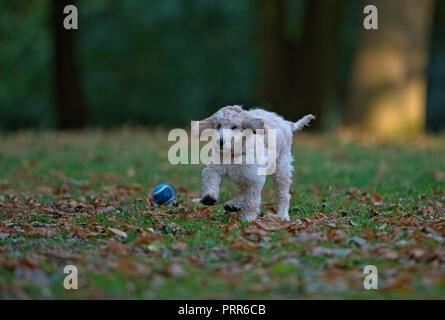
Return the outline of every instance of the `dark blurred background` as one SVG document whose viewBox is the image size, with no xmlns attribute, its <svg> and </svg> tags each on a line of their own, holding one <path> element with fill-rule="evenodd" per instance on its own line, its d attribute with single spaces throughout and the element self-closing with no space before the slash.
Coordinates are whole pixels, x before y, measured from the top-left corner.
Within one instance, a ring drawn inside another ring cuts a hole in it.
<svg viewBox="0 0 445 320">
<path fill-rule="evenodd" d="M 319 118 L 313 130 L 329 130 L 340 126 L 387 137 L 409 136 L 427 131 L 436 132 L 445 129 L 445 0 L 368 0 L 234 0 L 220 1 L 198 0 L 78 0 L 0 0 L 0 130 L 5 131 L 27 128 L 48 129 L 57 128 L 62 129 L 132 125 L 175 127 L 187 125 L 190 120 L 199 120 L 225 105 L 242 104 L 247 107 L 260 106 L 278 112 L 291 121 L 307 113 L 314 113 Z M 63 6 L 74 3 L 79 9 L 79 30 L 73 31 L 62 30 Z M 366 4 L 375 4 L 379 10 L 379 30 L 365 31 L 363 27 L 363 9 Z"/>
</svg>

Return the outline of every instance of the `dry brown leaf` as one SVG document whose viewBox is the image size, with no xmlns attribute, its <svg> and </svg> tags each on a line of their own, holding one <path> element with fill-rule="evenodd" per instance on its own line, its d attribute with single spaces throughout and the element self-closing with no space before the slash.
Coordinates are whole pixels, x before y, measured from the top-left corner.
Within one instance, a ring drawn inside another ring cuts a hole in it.
<svg viewBox="0 0 445 320">
<path fill-rule="evenodd" d="M 131 277 L 141 277 L 149 275 L 151 272 L 151 268 L 147 265 L 140 263 L 134 261 L 127 257 L 125 257 L 120 259 L 119 263 L 117 264 L 116 269 L 126 274 Z"/>
<path fill-rule="evenodd" d="M 198 218 L 200 219 L 209 216 L 210 212 L 208 207 L 204 207 L 202 208 L 195 208 L 186 214 L 185 217 L 188 219 L 194 219 Z"/>
<path fill-rule="evenodd" d="M 253 225 L 248 227 L 247 227 L 242 230 L 243 233 L 247 235 L 252 235 L 260 237 L 264 236 L 268 233 L 262 229 L 259 228 Z"/>
<path fill-rule="evenodd" d="M 179 251 L 186 251 L 188 249 L 188 245 L 183 241 L 177 241 L 173 243 L 170 246 L 171 249 Z"/>
<path fill-rule="evenodd" d="M 54 235 L 55 233 L 56 232 L 48 228 L 42 227 L 35 227 L 31 224 L 29 223 L 25 223 L 23 224 L 23 228 L 25 231 L 25 236 L 33 236 L 37 235 L 49 237 Z"/>
<path fill-rule="evenodd" d="M 0 240 L 3 240 L 9 237 L 10 235 L 7 233 L 0 232 Z"/>
<path fill-rule="evenodd" d="M 374 205 L 381 205 L 383 202 L 383 197 L 381 195 L 377 194 L 372 194 L 371 196 L 371 200 Z"/>
<path fill-rule="evenodd" d="M 113 234 L 120 237 L 125 238 L 127 238 L 127 233 L 118 229 L 113 228 L 109 227 L 108 226 L 107 231 L 108 231 Z"/>
<path fill-rule="evenodd" d="M 71 186 L 67 184 L 63 184 L 55 188 L 55 190 L 54 193 L 58 195 L 68 195 L 71 191 Z"/>
<path fill-rule="evenodd" d="M 231 247 L 234 249 L 242 251 L 253 251 L 256 249 L 256 245 L 252 242 L 243 238 L 236 238 Z"/>
<path fill-rule="evenodd" d="M 395 277 L 384 282 L 383 290 L 386 291 L 397 289 L 405 286 L 409 285 L 413 278 L 409 275 L 402 275 Z"/>
<path fill-rule="evenodd" d="M 414 259 L 421 259 L 426 254 L 425 250 L 424 250 L 420 248 L 414 248 L 409 251 L 409 253 L 410 257 Z"/>
<path fill-rule="evenodd" d="M 106 207 L 102 207 L 97 210 L 97 213 L 101 214 L 113 212 L 116 209 L 112 206 L 108 206 Z"/>
<path fill-rule="evenodd" d="M 368 239 L 368 240 L 373 238 L 374 237 L 374 233 L 372 229 L 370 227 L 367 227 L 363 230 L 363 234 L 366 239 Z"/>
<path fill-rule="evenodd" d="M 80 238 L 85 239 L 88 237 L 89 231 L 85 230 L 81 227 L 77 225 L 72 225 L 67 227 L 67 231 L 71 232 L 74 235 Z"/>
<path fill-rule="evenodd" d="M 0 246 L 0 254 L 3 253 L 10 251 L 10 249 L 5 246 Z"/>
<path fill-rule="evenodd" d="M 187 274 L 186 273 L 184 269 L 179 263 L 175 262 L 174 262 L 169 266 L 168 271 L 168 275 L 172 276 L 174 278 L 178 278 L 183 277 Z"/>
<path fill-rule="evenodd" d="M 326 255 L 328 256 L 333 255 L 333 250 L 328 248 L 322 247 L 313 247 L 311 251 L 311 255 L 316 256 L 321 256 Z"/>
<path fill-rule="evenodd" d="M 122 256 L 127 254 L 129 248 L 128 246 L 113 239 L 111 239 L 107 241 L 107 245 L 103 250 L 104 253 L 114 253 L 114 254 Z"/>
<path fill-rule="evenodd" d="M 158 234 L 152 233 L 154 232 L 143 231 L 142 233 L 137 239 L 134 243 L 133 246 L 137 246 L 141 244 L 145 244 L 156 241 L 162 240 L 164 238 Z"/>
<path fill-rule="evenodd" d="M 285 223 L 284 224 L 280 217 L 274 214 L 265 214 L 261 220 L 257 220 L 253 222 L 253 226 L 254 225 L 266 231 L 275 231 L 282 230 L 286 229 L 292 225 L 294 224 L 289 222 Z"/>
<path fill-rule="evenodd" d="M 135 183 L 125 187 L 125 189 L 128 189 L 132 191 L 141 193 L 145 190 L 144 186 L 138 183 Z"/>
<path fill-rule="evenodd" d="M 36 191 L 38 192 L 36 193 L 43 194 L 49 194 L 53 193 L 53 189 L 47 186 L 40 186 L 38 187 L 37 187 Z"/>
<path fill-rule="evenodd" d="M 135 176 L 135 172 L 136 173 L 134 168 L 129 168 L 126 172 L 126 176 L 129 177 L 133 177 Z"/>
<path fill-rule="evenodd" d="M 346 235 L 344 231 L 339 229 L 330 229 L 327 233 L 327 235 L 328 239 L 333 241 L 336 243 L 338 243 L 345 239 Z"/>
<path fill-rule="evenodd" d="M 397 259 L 399 258 L 399 254 L 396 251 L 392 250 L 385 250 L 384 252 L 380 254 L 380 257 L 387 259 Z"/>
<path fill-rule="evenodd" d="M 439 182 L 445 181 L 445 172 L 439 171 L 441 170 L 436 170 L 435 173 L 435 179 Z"/>
<path fill-rule="evenodd" d="M 25 254 L 19 261 L 19 266 L 23 268 L 28 268 L 35 269 L 39 267 L 40 257 L 39 255 L 32 253 L 27 253 L 29 254 Z"/>
</svg>

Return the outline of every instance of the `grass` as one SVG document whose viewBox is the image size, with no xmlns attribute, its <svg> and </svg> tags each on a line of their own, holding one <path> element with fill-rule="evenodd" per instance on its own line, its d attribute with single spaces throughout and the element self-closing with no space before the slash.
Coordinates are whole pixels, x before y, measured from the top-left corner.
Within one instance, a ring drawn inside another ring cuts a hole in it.
<svg viewBox="0 0 445 320">
<path fill-rule="evenodd" d="M 273 213 L 273 189 L 269 178 L 263 193 L 262 219 L 259 224 L 244 223 L 237 215 L 225 213 L 221 205 L 206 207 L 192 200 L 199 197 L 201 165 L 170 165 L 167 160 L 169 144 L 166 132 L 161 130 L 124 129 L 112 131 L 90 131 L 78 133 L 22 132 L 0 135 L 0 298 L 74 299 L 125 298 L 165 299 L 226 298 L 244 299 L 257 298 L 289 299 L 324 298 L 370 299 L 415 298 L 443 299 L 445 295 L 445 141 L 444 137 L 431 137 L 407 143 L 379 145 L 344 142 L 334 136 L 297 135 L 293 149 L 295 169 L 290 212 L 292 224 L 278 224 Z M 159 207 L 150 202 L 151 191 L 158 183 L 169 183 L 176 189 L 177 197 L 173 206 Z M 365 291 L 363 267 L 371 264 L 378 268 L 379 289 Z M 72 264 L 78 268 L 79 290 L 65 290 L 63 267 Z M 234 195 L 233 185 L 224 181 L 220 202 L 227 201 Z M 116 236 L 109 228 L 125 231 L 126 237 Z"/>
</svg>

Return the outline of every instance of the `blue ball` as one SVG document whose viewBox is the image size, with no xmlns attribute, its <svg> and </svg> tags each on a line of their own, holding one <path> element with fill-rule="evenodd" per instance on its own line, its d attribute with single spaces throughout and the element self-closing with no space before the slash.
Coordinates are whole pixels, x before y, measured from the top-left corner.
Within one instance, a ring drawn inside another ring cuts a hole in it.
<svg viewBox="0 0 445 320">
<path fill-rule="evenodd" d="M 167 205 L 173 202 L 174 198 L 175 197 L 173 188 L 167 184 L 161 184 L 154 188 L 152 198 L 155 203 L 159 205 Z"/>
</svg>

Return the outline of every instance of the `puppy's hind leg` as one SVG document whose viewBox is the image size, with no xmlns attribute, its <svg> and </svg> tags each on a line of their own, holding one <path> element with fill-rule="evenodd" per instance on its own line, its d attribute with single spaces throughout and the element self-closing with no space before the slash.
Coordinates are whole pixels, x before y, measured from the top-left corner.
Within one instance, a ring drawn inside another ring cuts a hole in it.
<svg viewBox="0 0 445 320">
<path fill-rule="evenodd" d="M 219 196 L 221 177 L 215 168 L 208 165 L 203 171 L 202 176 L 202 192 L 201 203 L 208 205 L 213 205 L 218 201 Z"/>
<path fill-rule="evenodd" d="M 239 184 L 241 185 L 238 185 L 238 192 L 236 196 L 231 200 L 226 202 L 224 205 L 225 210 L 229 212 L 236 212 L 242 209 L 243 204 L 245 197 L 246 187 L 247 186 Z"/>
</svg>

